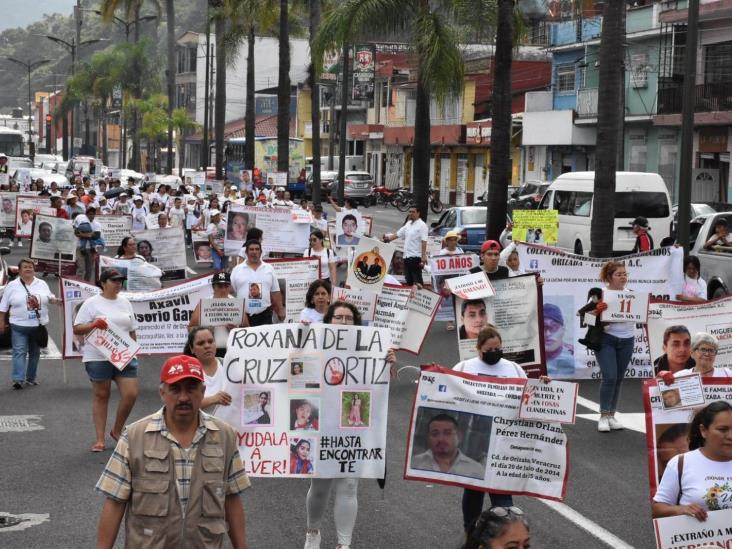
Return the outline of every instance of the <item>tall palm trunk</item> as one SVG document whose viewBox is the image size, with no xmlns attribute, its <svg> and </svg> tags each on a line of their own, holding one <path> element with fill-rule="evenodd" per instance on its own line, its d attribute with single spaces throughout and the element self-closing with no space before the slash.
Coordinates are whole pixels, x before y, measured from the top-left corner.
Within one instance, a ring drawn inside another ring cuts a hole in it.
<svg viewBox="0 0 732 549">
<path fill-rule="evenodd" d="M 174 107 L 175 93 L 175 15 L 174 0 L 166 0 L 167 36 L 167 69 L 166 73 L 168 102 L 168 117 L 167 140 L 166 146 L 168 151 L 166 166 L 166 174 L 172 174 L 173 164 L 173 129 L 172 114 Z"/>
<path fill-rule="evenodd" d="M 428 208 L 428 200 L 430 153 L 431 146 L 430 141 L 431 126 L 430 113 L 430 95 L 428 86 L 420 73 L 417 80 L 415 114 L 414 138 L 413 171 L 414 176 L 412 180 L 416 205 L 419 209 L 423 220 L 427 220 Z"/>
<path fill-rule="evenodd" d="M 132 110 L 132 117 L 130 130 L 132 134 L 132 149 L 130 157 L 129 168 L 136 171 L 140 171 L 141 162 L 140 153 L 139 116 L 139 112 L 136 106 Z M 135 56 L 135 68 L 134 72 L 135 76 L 135 81 L 133 85 L 133 95 L 134 99 L 140 99 L 142 94 L 141 91 L 141 84 L 139 76 L 139 67 L 137 67 L 137 59 Z M 140 35 L 139 23 L 140 13 L 139 4 L 134 13 L 135 20 L 134 31 L 134 43 L 139 45 Z"/>
<path fill-rule="evenodd" d="M 252 170 L 255 166 L 255 149 L 256 127 L 255 101 L 255 30 L 253 24 L 249 30 L 247 38 L 248 49 L 247 60 L 246 107 L 245 132 L 244 163 L 244 168 Z"/>
<path fill-rule="evenodd" d="M 496 44 L 494 60 L 494 77 L 492 103 L 491 157 L 490 165 L 486 227 L 486 238 L 497 240 L 505 226 L 507 206 L 506 199 L 507 188 L 511 178 L 511 79 L 513 35 L 513 18 L 514 4 L 513 0 L 499 0 L 496 35 Z"/>
<path fill-rule="evenodd" d="M 290 67 L 289 22 L 288 0 L 280 0 L 279 43 L 279 63 L 278 96 L 277 138 L 278 148 L 278 158 L 277 167 L 279 172 L 289 172 L 289 164 L 290 100 L 291 91 L 290 76 L 289 77 Z"/>
<path fill-rule="evenodd" d="M 320 128 L 320 90 L 316 74 L 315 59 L 313 55 L 312 41 L 315 36 L 320 25 L 320 0 L 310 0 L 309 26 L 311 49 L 311 63 L 309 75 L 310 80 L 311 98 L 312 152 L 312 199 L 315 204 L 321 203 L 321 151 Z"/>
<path fill-rule="evenodd" d="M 592 220 L 591 225 L 591 245 L 590 256 L 595 257 L 608 257 L 612 255 L 613 243 L 615 209 L 614 204 L 617 162 L 617 149 L 620 118 L 624 114 L 617 108 L 622 82 L 620 68 L 623 61 L 623 55 L 625 2 L 605 2 L 599 58 L 600 64 L 598 102 L 598 123 Z"/>
<path fill-rule="evenodd" d="M 216 47 L 215 118 L 215 158 L 216 180 L 224 180 L 224 134 L 226 102 L 226 60 L 224 40 L 226 21 L 222 14 L 217 14 L 215 23 Z"/>
<path fill-rule="evenodd" d="M 107 166 L 109 165 L 108 152 L 108 145 L 107 122 L 107 97 L 105 96 L 101 98 L 100 115 L 101 122 L 102 144 L 102 160 L 103 164 Z"/>
</svg>

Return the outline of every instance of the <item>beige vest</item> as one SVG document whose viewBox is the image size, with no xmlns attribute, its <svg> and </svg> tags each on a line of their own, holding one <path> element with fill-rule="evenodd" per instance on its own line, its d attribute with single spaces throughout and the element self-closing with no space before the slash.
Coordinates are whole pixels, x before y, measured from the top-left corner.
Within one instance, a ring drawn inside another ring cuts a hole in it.
<svg viewBox="0 0 732 549">
<path fill-rule="evenodd" d="M 212 418 L 220 430 L 208 430 L 205 436 L 199 441 L 192 471 L 190 491 L 185 517 L 183 516 L 177 492 L 174 461 L 171 443 L 159 432 L 145 432 L 151 415 L 128 426 L 129 454 L 132 483 L 132 490 L 126 514 L 126 549 L 176 549 L 221 548 L 227 531 L 225 512 L 226 482 L 232 455 L 236 448 L 234 431 L 222 421 Z"/>
</svg>

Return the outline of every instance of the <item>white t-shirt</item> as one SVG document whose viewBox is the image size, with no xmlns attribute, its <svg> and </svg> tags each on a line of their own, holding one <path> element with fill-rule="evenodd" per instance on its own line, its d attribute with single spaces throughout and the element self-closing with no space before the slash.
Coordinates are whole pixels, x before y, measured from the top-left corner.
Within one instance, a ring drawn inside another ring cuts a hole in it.
<svg viewBox="0 0 732 549">
<path fill-rule="evenodd" d="M 170 226 L 175 227 L 182 226 L 185 218 L 185 211 L 183 207 L 179 208 L 171 207 L 168 214 L 170 221 Z"/>
<path fill-rule="evenodd" d="M 320 257 L 320 278 L 325 280 L 330 278 L 329 264 L 333 263 L 337 263 L 338 259 L 337 255 L 331 250 L 327 248 L 324 248 L 319 252 L 311 248 L 307 248 L 303 253 L 304 257 Z"/>
<path fill-rule="evenodd" d="M 123 332 L 132 332 L 137 329 L 137 321 L 131 303 L 125 298 L 121 297 L 111 300 L 105 298 L 100 294 L 88 298 L 82 305 L 74 321 L 74 325 L 86 324 L 100 317 L 104 318 L 109 324 L 113 324 Z M 106 360 L 105 356 L 92 345 L 86 344 L 83 348 L 82 362 L 99 361 Z"/>
<path fill-rule="evenodd" d="M 304 321 L 313 324 L 323 323 L 324 314 L 319 313 L 316 309 L 307 307 L 302 310 L 300 316 L 300 322 Z"/>
<path fill-rule="evenodd" d="M 515 378 L 528 378 L 525 372 L 517 363 L 502 358 L 494 365 L 489 365 L 484 362 L 478 357 L 460 362 L 453 367 L 453 370 L 470 374 L 496 377 Z"/>
<path fill-rule="evenodd" d="M 452 251 L 447 248 L 443 248 L 438 252 L 437 256 L 451 255 L 464 254 L 464 251 L 459 247 L 455 247 L 457 248 L 453 251 Z"/>
<path fill-rule="evenodd" d="M 138 208 L 133 206 L 131 210 L 132 220 L 132 230 L 144 230 L 146 225 L 146 217 L 148 214 L 148 209 L 144 206 Z"/>
<path fill-rule="evenodd" d="M 698 504 L 705 509 L 709 510 L 732 509 L 732 461 L 721 462 L 708 459 L 697 449 L 684 454 L 683 468 L 681 482 L 681 492 L 680 505 Z M 654 501 L 676 506 L 679 494 L 678 455 L 670 460 L 665 470 L 657 491 L 653 499 Z"/>
<path fill-rule="evenodd" d="M 684 275 L 684 282 L 682 287 L 681 294 L 687 297 L 694 297 L 706 300 L 707 298 L 707 284 L 701 277 L 694 279 L 688 278 Z"/>
<path fill-rule="evenodd" d="M 218 366 L 216 371 L 213 376 L 209 376 L 204 369 L 204 379 L 205 389 L 204 398 L 213 396 L 223 390 L 226 378 L 226 374 L 220 360 L 217 359 Z"/>
<path fill-rule="evenodd" d="M 7 313 L 10 310 L 9 322 L 14 325 L 30 327 L 39 325 L 35 310 L 29 309 L 27 300 L 28 295 L 21 282 L 21 278 L 16 278 L 5 287 L 0 304 L 0 311 Z M 35 277 L 31 284 L 27 286 L 28 290 L 32 295 L 36 296 L 40 304 L 41 322 L 45 326 L 49 321 L 48 310 L 48 303 L 49 297 L 55 297 L 49 288 L 46 282 Z"/>
<path fill-rule="evenodd" d="M 428 238 L 428 227 L 421 218 L 414 221 L 409 221 L 396 232 L 397 236 L 404 239 L 404 258 L 413 257 L 422 258 L 422 242 L 426 242 Z"/>
<path fill-rule="evenodd" d="M 316 219 L 314 217 L 311 223 L 311 226 L 317 229 L 322 231 L 325 234 L 327 234 L 328 225 L 327 220 L 320 218 L 322 219 Z"/>
<path fill-rule="evenodd" d="M 271 306 L 271 292 L 280 292 L 279 284 L 272 265 L 262 262 L 255 271 L 245 261 L 234 268 L 231 273 L 231 285 L 238 297 L 245 299 L 245 313 L 250 314 L 259 314 Z"/>
</svg>

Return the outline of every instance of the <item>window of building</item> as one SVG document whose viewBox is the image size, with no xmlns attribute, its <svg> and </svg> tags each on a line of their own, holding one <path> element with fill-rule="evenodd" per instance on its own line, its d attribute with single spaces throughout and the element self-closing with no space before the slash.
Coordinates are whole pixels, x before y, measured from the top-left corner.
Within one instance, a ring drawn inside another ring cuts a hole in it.
<svg viewBox="0 0 732 549">
<path fill-rule="evenodd" d="M 705 52 L 705 84 L 712 84 L 729 83 L 732 79 L 732 41 L 706 45 Z"/>
<path fill-rule="evenodd" d="M 572 63 L 557 65 L 556 70 L 556 80 L 555 85 L 557 93 L 567 93 L 575 91 L 575 83 L 576 77 L 574 64 Z"/>
</svg>

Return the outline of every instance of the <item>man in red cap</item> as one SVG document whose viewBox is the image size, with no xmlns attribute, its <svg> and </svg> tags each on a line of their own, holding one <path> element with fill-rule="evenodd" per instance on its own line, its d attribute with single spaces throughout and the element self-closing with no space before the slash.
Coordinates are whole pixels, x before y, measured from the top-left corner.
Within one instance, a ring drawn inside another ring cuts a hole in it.
<svg viewBox="0 0 732 549">
<path fill-rule="evenodd" d="M 494 240 L 486 240 L 481 247 L 481 253 L 482 265 L 474 267 L 469 271 L 472 273 L 477 273 L 483 270 L 490 280 L 497 280 L 504 279 L 509 277 L 509 271 L 507 267 L 499 265 L 501 247 L 500 243 Z"/>
<path fill-rule="evenodd" d="M 156 547 L 168 549 L 221 548 L 227 531 L 234 549 L 246 549 L 244 508 L 239 494 L 250 486 L 238 452 L 235 432 L 228 424 L 200 410 L 204 394 L 203 366 L 195 357 L 180 355 L 168 359 L 161 368 L 159 391 L 164 405 L 159 411 L 128 426 L 123 433 L 95 488 L 107 497 L 99 520 L 97 548 L 110 548 L 114 546 L 122 519 L 127 512 L 125 524 L 125 548 Z"/>
</svg>

